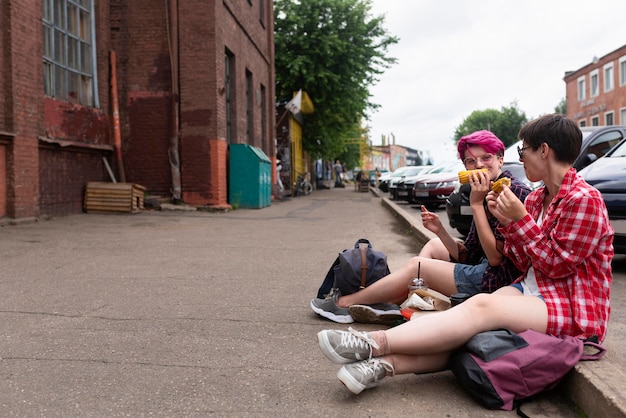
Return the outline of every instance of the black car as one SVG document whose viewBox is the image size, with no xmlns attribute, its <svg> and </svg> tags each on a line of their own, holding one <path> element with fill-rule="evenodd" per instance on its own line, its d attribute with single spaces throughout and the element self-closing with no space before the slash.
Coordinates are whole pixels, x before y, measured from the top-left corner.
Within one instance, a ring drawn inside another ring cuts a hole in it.
<svg viewBox="0 0 626 418">
<path fill-rule="evenodd" d="M 580 171 L 580 175 L 590 184 L 597 188 L 602 193 L 608 212 L 610 221 L 615 231 L 614 243 L 615 253 L 626 254 L 626 139 L 603 157 L 598 159 L 592 164 Z"/>
</svg>

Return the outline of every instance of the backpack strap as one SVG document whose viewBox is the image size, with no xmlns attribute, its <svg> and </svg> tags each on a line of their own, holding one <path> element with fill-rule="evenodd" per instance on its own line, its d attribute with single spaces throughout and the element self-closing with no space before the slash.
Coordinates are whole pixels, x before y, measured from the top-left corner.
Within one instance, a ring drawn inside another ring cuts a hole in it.
<svg viewBox="0 0 626 418">
<path fill-rule="evenodd" d="M 367 255 L 366 253 L 367 249 L 365 246 L 361 246 L 360 248 L 361 262 L 361 282 L 360 289 L 364 289 L 366 284 L 367 266 Z"/>
<path fill-rule="evenodd" d="M 595 348 L 597 350 L 595 353 L 591 354 L 582 354 L 582 355 L 580 360 L 585 361 L 593 361 L 598 360 L 603 357 L 603 356 L 606 352 L 605 348 L 599 344 L 595 342 L 586 340 L 588 341 L 584 341 L 584 346 L 591 347 Z"/>
</svg>

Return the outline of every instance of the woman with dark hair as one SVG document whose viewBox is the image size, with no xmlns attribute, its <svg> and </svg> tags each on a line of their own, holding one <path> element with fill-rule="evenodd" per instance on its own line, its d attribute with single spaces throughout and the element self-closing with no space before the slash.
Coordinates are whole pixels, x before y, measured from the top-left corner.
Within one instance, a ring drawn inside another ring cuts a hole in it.
<svg viewBox="0 0 626 418">
<path fill-rule="evenodd" d="M 523 144 L 518 151 L 529 181 L 543 181 L 544 186 L 530 193 L 523 205 L 506 185 L 500 193 L 490 191 L 487 197 L 489 210 L 502 223 L 499 229 L 505 238 L 504 253 L 523 273 L 517 281 L 490 294 L 481 293 L 452 308 L 432 315 L 422 316 L 391 329 L 367 333 L 358 331 L 326 330 L 318 333 L 318 342 L 323 353 L 332 361 L 344 364 L 336 376 L 355 394 L 377 385 L 382 378 L 396 374 L 433 372 L 446 369 L 450 353 L 461 346 L 477 333 L 504 328 L 517 333 L 530 329 L 554 335 L 564 334 L 582 338 L 596 337 L 601 343 L 605 338 L 610 312 L 610 285 L 612 280 L 613 234 L 602 195 L 578 175 L 571 165 L 580 151 L 583 136 L 575 123 L 563 115 L 552 114 L 543 116 L 528 123 L 518 132 Z"/>
</svg>

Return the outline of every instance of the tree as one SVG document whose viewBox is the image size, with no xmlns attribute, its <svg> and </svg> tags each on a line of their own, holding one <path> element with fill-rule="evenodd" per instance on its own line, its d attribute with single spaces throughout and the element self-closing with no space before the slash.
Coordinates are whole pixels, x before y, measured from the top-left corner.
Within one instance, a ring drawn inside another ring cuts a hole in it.
<svg viewBox="0 0 626 418">
<path fill-rule="evenodd" d="M 566 115 L 567 113 L 566 101 L 565 98 L 562 98 L 558 105 L 554 108 L 555 113 Z"/>
<path fill-rule="evenodd" d="M 304 116 L 303 146 L 312 156 L 333 159 L 349 150 L 345 142 L 353 138 L 361 127 L 361 121 L 366 119 L 368 109 L 374 109 L 378 106 L 370 101 L 369 87 L 378 81 L 377 76 L 397 61 L 386 54 L 390 45 L 397 43 L 398 39 L 389 35 L 383 27 L 384 18 L 371 16 L 371 0 L 274 0 L 275 22 L 275 62 L 277 103 L 284 102 L 290 99 L 294 91 L 301 89 L 307 92 L 315 106 L 315 112 Z"/>
<path fill-rule="evenodd" d="M 517 134 L 521 128 L 528 120 L 525 114 L 518 109 L 516 102 L 512 102 L 509 108 L 504 107 L 499 111 L 494 109 L 478 110 L 471 113 L 455 130 L 454 139 L 456 143 L 461 137 L 476 131 L 485 129 L 492 132 L 501 139 L 506 147 L 514 144 L 517 140 Z"/>
</svg>

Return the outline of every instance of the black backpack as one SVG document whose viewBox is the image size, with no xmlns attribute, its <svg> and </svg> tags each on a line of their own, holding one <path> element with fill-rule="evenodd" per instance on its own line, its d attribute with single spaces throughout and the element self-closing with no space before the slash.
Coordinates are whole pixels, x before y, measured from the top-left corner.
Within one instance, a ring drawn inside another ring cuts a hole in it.
<svg viewBox="0 0 626 418">
<path fill-rule="evenodd" d="M 323 299 L 334 288 L 338 288 L 342 295 L 352 294 L 363 288 L 368 286 L 390 273 L 387 261 L 387 257 L 381 252 L 373 249 L 369 240 L 362 238 L 356 241 L 353 249 L 344 249 L 338 256 L 332 265 L 318 291 L 317 297 Z"/>
</svg>

